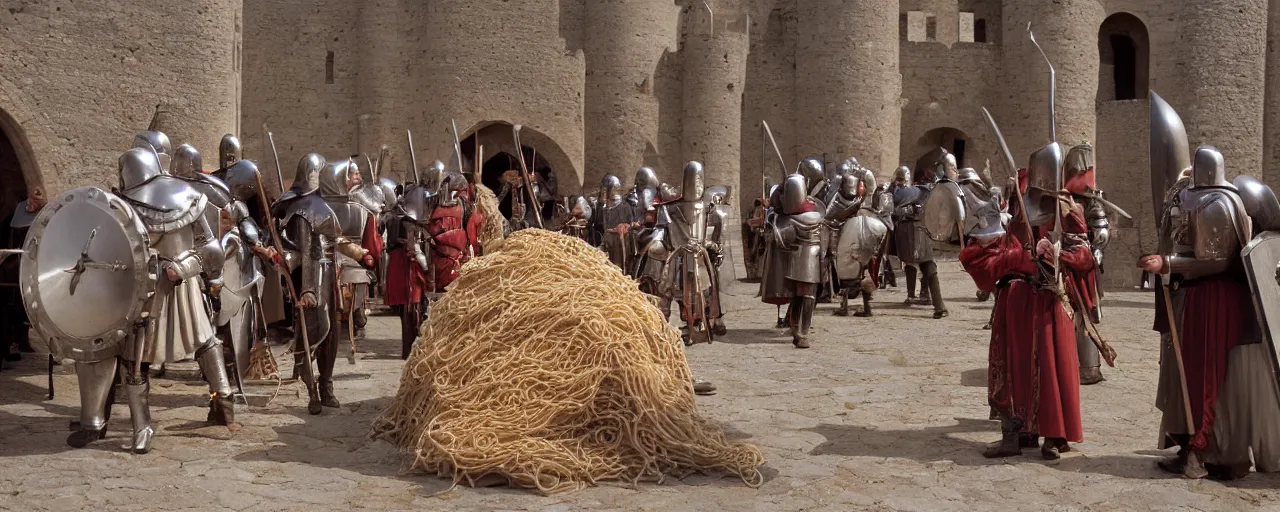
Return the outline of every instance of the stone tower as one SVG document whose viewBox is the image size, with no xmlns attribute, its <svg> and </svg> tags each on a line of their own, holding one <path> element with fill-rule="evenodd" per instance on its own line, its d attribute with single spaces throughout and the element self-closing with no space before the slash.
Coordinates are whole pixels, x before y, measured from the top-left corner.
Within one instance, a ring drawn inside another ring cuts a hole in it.
<svg viewBox="0 0 1280 512">
<path fill-rule="evenodd" d="M 1049 143 L 1049 67 L 1029 38 L 1027 30 L 1029 22 L 1039 43 L 1056 71 L 1056 127 L 1058 141 L 1068 147 L 1088 140 L 1095 141 L 1097 112 L 1096 103 L 1099 75 L 1098 29 L 1105 13 L 1101 0 L 1056 0 L 1052 2 L 1031 2 L 1024 0 L 1003 0 L 1003 90 L 1007 91 L 1000 105 L 998 120 L 1017 164 L 1025 167 L 1029 154 Z"/>
<path fill-rule="evenodd" d="M 1192 149 L 1201 144 L 1218 145 L 1224 154 L 1229 178 L 1242 173 L 1261 176 L 1263 150 L 1262 144 L 1266 67 L 1268 0 L 1203 0 L 1184 4 L 1179 14 L 1181 39 L 1178 51 L 1178 85 L 1182 91 L 1175 106 L 1184 120 Z"/>
<path fill-rule="evenodd" d="M 659 166 L 656 143 L 659 135 L 660 102 L 655 93 L 655 71 L 667 49 L 675 47 L 677 7 L 669 0 L 593 0 L 585 2 L 584 45 L 586 67 L 584 102 L 585 160 L 591 164 L 585 170 L 584 188 L 597 187 L 605 174 L 614 174 L 627 183 L 641 165 Z"/>
<path fill-rule="evenodd" d="M 698 160 L 705 165 L 707 183 L 725 185 L 730 188 L 729 203 L 738 205 L 740 155 L 742 120 L 742 95 L 749 45 L 746 32 L 746 17 L 737 1 L 722 1 L 714 3 L 714 11 L 710 11 L 700 2 L 692 2 L 685 8 L 683 22 L 683 45 L 680 52 L 683 62 L 683 122 L 681 152 L 685 161 Z"/>
<path fill-rule="evenodd" d="M 899 66 L 898 0 L 801 0 L 796 3 L 799 30 L 795 35 L 795 126 L 799 158 L 827 153 L 829 162 L 855 155 L 861 164 L 872 169 L 883 178 L 891 174 L 899 159 L 901 77 Z"/>
</svg>

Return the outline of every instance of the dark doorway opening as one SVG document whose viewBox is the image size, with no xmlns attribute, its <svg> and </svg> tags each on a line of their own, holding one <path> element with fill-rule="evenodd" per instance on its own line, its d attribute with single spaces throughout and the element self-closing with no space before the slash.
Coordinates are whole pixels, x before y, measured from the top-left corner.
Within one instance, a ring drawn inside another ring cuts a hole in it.
<svg viewBox="0 0 1280 512">
<path fill-rule="evenodd" d="M 1136 67 L 1137 61 L 1136 48 L 1132 39 L 1126 35 L 1111 35 L 1110 40 L 1113 52 L 1114 66 L 1114 75 L 1115 95 L 1117 100 L 1127 100 L 1136 98 Z"/>
<path fill-rule="evenodd" d="M 965 167 L 965 156 L 966 140 L 958 138 L 954 140 L 952 153 L 957 161 L 957 166 L 961 168 Z"/>
<path fill-rule="evenodd" d="M 987 43 L 987 34 L 986 19 L 979 19 L 975 21 L 974 28 L 974 42 L 979 43 Z"/>
<path fill-rule="evenodd" d="M 1149 54 L 1150 50 L 1147 29 L 1141 20 L 1132 14 L 1121 12 L 1108 17 L 1100 27 L 1099 38 L 1099 55 L 1100 59 L 1098 101 L 1146 99 L 1149 77 Z"/>
<path fill-rule="evenodd" d="M 24 174 L 15 147 L 10 139 L 0 129 L 0 220 L 4 220 L 4 225 L 0 229 L 7 230 L 8 226 L 8 218 L 20 201 L 26 199 L 27 191 Z M 8 240 L 6 235 L 2 240 Z"/>
</svg>

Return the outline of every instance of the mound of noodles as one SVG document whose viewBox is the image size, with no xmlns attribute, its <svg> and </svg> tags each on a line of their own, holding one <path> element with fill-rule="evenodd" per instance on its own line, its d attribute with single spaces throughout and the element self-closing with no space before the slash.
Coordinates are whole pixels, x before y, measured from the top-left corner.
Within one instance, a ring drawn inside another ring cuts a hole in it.
<svg viewBox="0 0 1280 512">
<path fill-rule="evenodd" d="M 412 467 L 473 485 L 482 476 L 505 475 L 510 485 L 531 488 L 549 494 L 609 480 L 635 482 L 698 472 L 726 472 L 738 475 L 750 486 L 760 485 L 763 456 L 754 445 L 726 441 L 722 430 L 696 413 L 691 376 L 677 332 L 629 278 L 609 263 L 605 255 L 576 238 L 529 228 L 510 235 L 501 251 L 471 260 L 440 301 L 434 305 L 406 365 L 394 404 L 374 422 L 372 436 L 387 440 L 413 455 Z"/>
<path fill-rule="evenodd" d="M 494 192 L 477 181 L 475 187 L 477 210 L 485 216 L 477 236 L 484 254 L 488 254 L 500 249 L 503 243 L 504 235 L 504 226 L 505 220 L 499 208 L 499 202 Z"/>
</svg>

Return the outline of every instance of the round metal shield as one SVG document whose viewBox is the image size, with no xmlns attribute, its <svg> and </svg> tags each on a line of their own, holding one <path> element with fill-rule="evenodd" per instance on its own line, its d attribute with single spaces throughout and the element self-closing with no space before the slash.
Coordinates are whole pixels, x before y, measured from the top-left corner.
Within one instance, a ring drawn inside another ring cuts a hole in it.
<svg viewBox="0 0 1280 512">
<path fill-rule="evenodd" d="M 924 203 L 923 212 L 924 226 L 931 239 L 937 242 L 947 242 L 958 241 L 960 236 L 960 226 L 965 218 L 965 211 L 964 194 L 956 183 L 948 181 L 938 183 Z"/>
<path fill-rule="evenodd" d="M 149 244 L 147 230 L 129 205 L 118 197 L 95 187 L 84 187 L 65 192 L 52 200 L 39 214 L 27 238 L 21 262 L 20 285 L 25 307 L 34 329 L 49 342 L 54 353 L 64 358 L 91 361 L 114 356 L 121 341 L 125 339 L 142 313 L 146 301 L 154 289 L 156 277 L 149 268 Z"/>
</svg>

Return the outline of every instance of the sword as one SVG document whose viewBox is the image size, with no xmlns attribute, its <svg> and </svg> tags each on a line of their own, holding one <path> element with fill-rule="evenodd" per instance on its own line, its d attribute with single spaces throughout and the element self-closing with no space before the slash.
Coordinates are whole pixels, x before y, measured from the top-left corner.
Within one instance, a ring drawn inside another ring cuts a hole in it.
<svg viewBox="0 0 1280 512">
<path fill-rule="evenodd" d="M 1006 141 L 992 116 L 986 107 L 982 107 L 982 111 L 984 116 L 995 135 L 1002 153 L 1008 166 L 1010 175 L 1016 175 L 1018 169 Z M 1015 186 L 1014 190 L 1020 194 L 1020 189 Z"/>
<path fill-rule="evenodd" d="M 406 130 L 407 134 L 409 152 L 410 154 L 414 180 L 415 185 L 421 184 L 421 180 L 419 174 L 419 169 L 414 148 L 411 130 Z"/>
<path fill-rule="evenodd" d="M 771 144 L 782 170 L 782 178 L 785 180 L 787 173 L 787 166 L 778 147 L 778 146 L 767 121 L 761 121 L 764 132 Z"/>
</svg>

